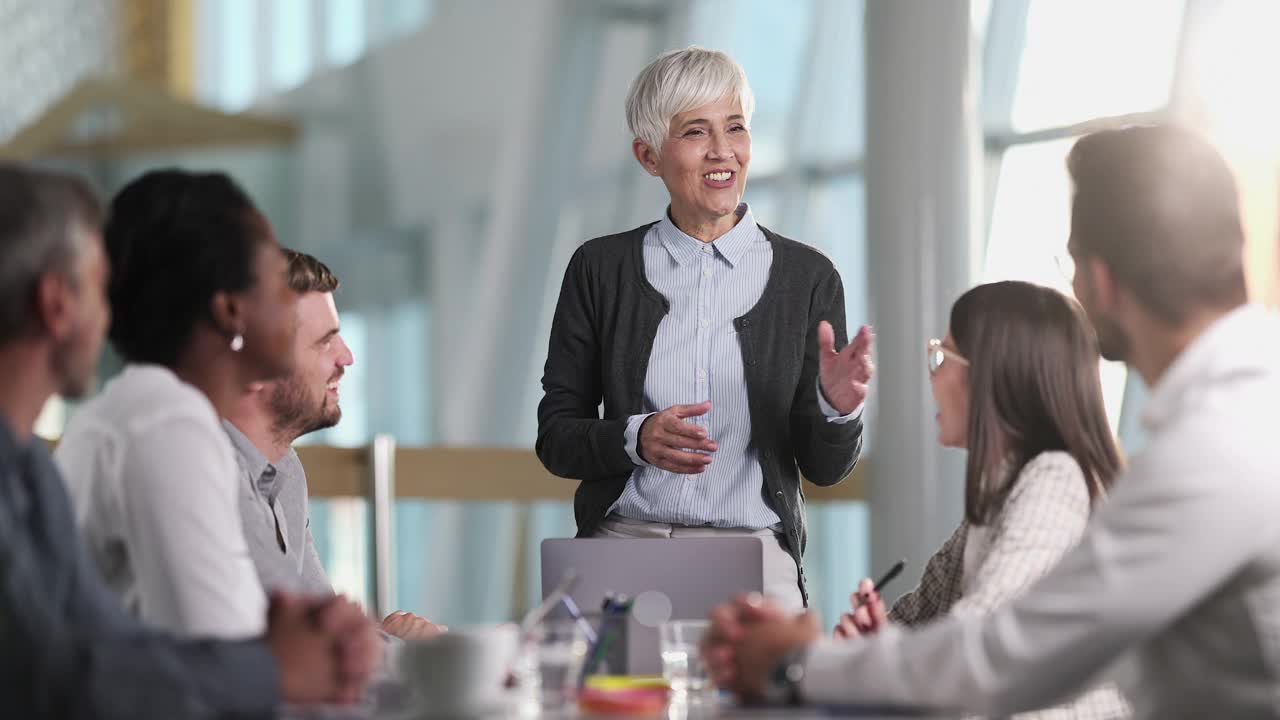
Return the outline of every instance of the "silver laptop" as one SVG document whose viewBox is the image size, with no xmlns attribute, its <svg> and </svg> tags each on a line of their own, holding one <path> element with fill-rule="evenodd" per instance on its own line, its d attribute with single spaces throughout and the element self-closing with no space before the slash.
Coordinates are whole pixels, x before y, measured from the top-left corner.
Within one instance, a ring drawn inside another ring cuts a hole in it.
<svg viewBox="0 0 1280 720">
<path fill-rule="evenodd" d="M 742 593 L 763 590 L 763 542 L 757 537 L 708 538 L 584 539 L 547 539 L 541 545 L 542 597 L 550 593 L 569 569 L 577 573 L 578 581 L 570 595 L 586 615 L 598 614 L 607 593 L 624 593 L 635 600 L 628 624 L 626 673 L 635 674 L 660 674 L 659 625 L 667 620 L 706 619 L 712 609 Z"/>
</svg>

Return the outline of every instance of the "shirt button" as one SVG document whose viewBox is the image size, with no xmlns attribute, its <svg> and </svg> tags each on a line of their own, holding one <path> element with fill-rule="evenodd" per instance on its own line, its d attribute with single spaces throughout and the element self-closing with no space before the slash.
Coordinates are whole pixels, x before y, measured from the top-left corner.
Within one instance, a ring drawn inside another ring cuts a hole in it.
<svg viewBox="0 0 1280 720">
<path fill-rule="evenodd" d="M 700 322 L 701 327 L 704 328 L 708 328 L 710 324 L 709 320 L 704 318 Z"/>
<path fill-rule="evenodd" d="M 703 276 L 709 278 L 711 277 L 712 273 L 711 269 L 707 269 L 703 271 Z"/>
<path fill-rule="evenodd" d="M 701 368 L 697 369 L 697 377 L 700 379 L 705 379 L 707 376 L 706 370 Z"/>
<path fill-rule="evenodd" d="M 705 245 L 702 249 L 703 253 L 706 254 L 711 254 L 713 251 L 713 247 L 709 245 Z"/>
</svg>

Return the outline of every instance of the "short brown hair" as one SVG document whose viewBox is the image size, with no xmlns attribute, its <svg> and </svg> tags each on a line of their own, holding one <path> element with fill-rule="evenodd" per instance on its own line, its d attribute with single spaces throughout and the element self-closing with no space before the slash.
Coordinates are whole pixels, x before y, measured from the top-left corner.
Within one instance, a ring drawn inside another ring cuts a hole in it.
<svg viewBox="0 0 1280 720">
<path fill-rule="evenodd" d="M 1248 300 L 1243 261 L 1244 239 L 1235 180 L 1226 162 L 1208 142 L 1191 131 L 1172 126 L 1143 126 L 1097 132 L 1078 140 L 1067 159 L 1068 168 L 1075 185 L 1069 245 L 1073 254 L 1083 257 L 1096 256 L 1105 263 L 1119 284 L 1133 292 L 1149 311 L 1166 322 L 1181 323 L 1193 311 L 1200 308 L 1223 309 L 1234 307 Z"/>
<path fill-rule="evenodd" d="M 313 256 L 296 250 L 285 248 L 284 251 L 288 266 L 288 285 L 296 292 L 300 294 L 315 292 L 327 293 L 335 291 L 340 285 L 340 281 L 328 266 Z"/>
</svg>

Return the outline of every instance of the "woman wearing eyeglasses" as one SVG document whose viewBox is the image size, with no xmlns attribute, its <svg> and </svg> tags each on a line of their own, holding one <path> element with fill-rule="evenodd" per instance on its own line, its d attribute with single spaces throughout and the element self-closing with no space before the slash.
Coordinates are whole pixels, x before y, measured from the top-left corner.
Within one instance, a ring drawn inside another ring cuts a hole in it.
<svg viewBox="0 0 1280 720">
<path fill-rule="evenodd" d="M 1096 337 L 1080 305 L 1056 290 L 1022 282 L 1001 282 L 978 286 L 962 295 L 952 307 L 949 332 L 943 340 L 929 340 L 927 352 L 931 386 L 937 407 L 938 439 L 944 446 L 967 449 L 964 521 L 928 562 L 919 585 L 888 609 L 867 578 L 851 597 L 852 610 L 842 616 L 834 634 L 847 639 L 876 631 L 889 622 L 916 627 L 951 613 L 984 614 L 1016 596 L 1049 571 L 1080 539 L 1093 506 L 1104 497 L 1122 464 L 1103 406 Z M 1113 688 L 1106 686 L 1086 693 L 1066 705 L 1020 717 L 1053 718 L 1126 718 L 1128 706 Z"/>
</svg>

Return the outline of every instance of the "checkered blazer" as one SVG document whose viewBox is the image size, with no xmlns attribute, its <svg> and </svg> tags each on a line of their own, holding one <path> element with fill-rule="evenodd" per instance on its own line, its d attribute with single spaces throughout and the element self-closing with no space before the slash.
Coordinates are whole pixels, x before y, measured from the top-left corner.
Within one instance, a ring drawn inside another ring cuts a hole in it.
<svg viewBox="0 0 1280 720">
<path fill-rule="evenodd" d="M 1062 451 L 1043 452 L 1028 462 L 1020 472 L 1002 507 L 981 533 L 973 536 L 986 547 L 974 547 L 973 577 L 965 577 L 965 556 L 972 529 L 966 519 L 928 562 L 918 587 L 895 601 L 888 615 L 891 621 L 910 626 L 924 624 L 950 613 L 985 614 L 1015 597 L 1051 570 L 1082 536 L 1092 507 L 1084 475 L 1074 458 Z M 1105 685 L 1085 693 L 1065 705 L 1015 716 L 1023 720 L 1098 720 L 1129 717 L 1131 711 L 1115 687 Z"/>
</svg>

